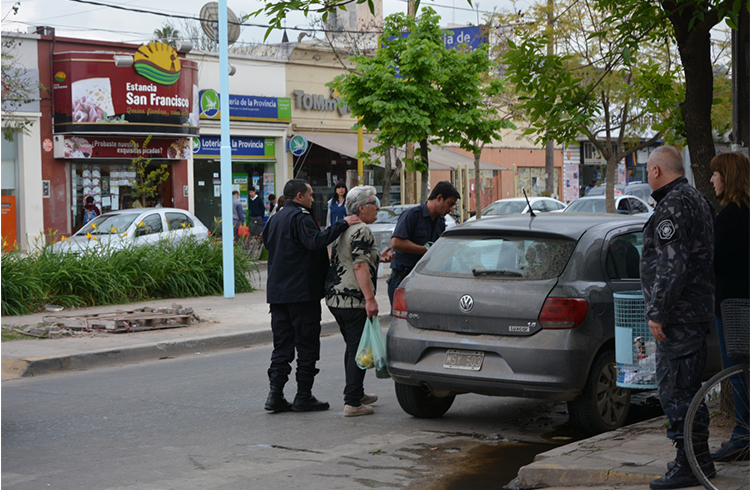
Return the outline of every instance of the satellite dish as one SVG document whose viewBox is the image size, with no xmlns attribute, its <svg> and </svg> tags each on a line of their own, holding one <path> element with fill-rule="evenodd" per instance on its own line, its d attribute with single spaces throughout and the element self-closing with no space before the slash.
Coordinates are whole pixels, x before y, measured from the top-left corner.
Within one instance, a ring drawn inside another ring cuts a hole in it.
<svg viewBox="0 0 750 490">
<path fill-rule="evenodd" d="M 200 22 L 203 30 L 207 37 L 218 44 L 217 29 L 219 17 L 219 6 L 218 2 L 208 2 L 201 8 L 200 15 Z M 238 40 L 240 33 L 240 22 L 235 14 L 227 7 L 227 12 L 228 28 L 227 33 L 229 46 Z"/>
</svg>

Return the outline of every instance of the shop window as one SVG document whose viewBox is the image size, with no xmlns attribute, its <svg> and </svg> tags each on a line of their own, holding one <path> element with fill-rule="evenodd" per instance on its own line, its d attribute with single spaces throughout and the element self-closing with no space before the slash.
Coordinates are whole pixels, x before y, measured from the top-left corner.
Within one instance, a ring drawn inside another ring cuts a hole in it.
<svg viewBox="0 0 750 490">
<path fill-rule="evenodd" d="M 168 227 L 169 231 L 176 230 L 181 230 L 185 228 L 191 228 L 194 226 L 192 220 L 186 215 L 182 213 L 168 212 L 165 214 Z"/>
<path fill-rule="evenodd" d="M 161 215 L 157 213 L 153 213 L 142 219 L 143 225 L 139 225 L 136 230 L 136 237 L 148 235 L 162 232 L 163 230 Z"/>
</svg>

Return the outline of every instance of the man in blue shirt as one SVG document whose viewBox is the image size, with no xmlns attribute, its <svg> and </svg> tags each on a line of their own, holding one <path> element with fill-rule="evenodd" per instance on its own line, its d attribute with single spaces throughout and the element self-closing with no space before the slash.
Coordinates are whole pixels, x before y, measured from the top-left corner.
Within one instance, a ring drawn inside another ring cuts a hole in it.
<svg viewBox="0 0 750 490">
<path fill-rule="evenodd" d="M 388 294 L 392 306 L 395 291 L 403 280 L 411 271 L 433 242 L 438 239 L 445 229 L 445 221 L 444 216 L 454 208 L 461 195 L 449 181 L 441 181 L 433 189 L 426 203 L 408 209 L 401 214 L 392 235 L 391 246 L 396 251 L 395 257 L 391 263 L 391 274 L 388 280 Z"/>
</svg>

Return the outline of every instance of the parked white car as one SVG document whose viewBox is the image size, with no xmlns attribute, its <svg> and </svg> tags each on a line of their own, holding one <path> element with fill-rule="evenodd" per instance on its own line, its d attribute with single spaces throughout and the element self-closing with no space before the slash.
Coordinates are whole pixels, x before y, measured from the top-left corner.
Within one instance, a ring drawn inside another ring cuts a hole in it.
<svg viewBox="0 0 750 490">
<path fill-rule="evenodd" d="M 634 195 L 619 195 L 615 197 L 615 207 L 618 214 L 642 214 L 649 215 L 653 213 L 653 209 L 647 202 Z M 571 203 L 564 211 L 567 213 L 606 213 L 606 199 L 604 195 L 584 196 Z"/>
<path fill-rule="evenodd" d="M 52 245 L 52 251 L 56 253 L 67 252 L 77 252 L 94 247 L 112 250 L 119 250 L 130 244 L 137 246 L 154 244 L 161 240 L 179 241 L 191 236 L 199 240 L 208 240 L 209 230 L 193 214 L 183 209 L 167 208 L 134 208 L 105 213 L 97 217 L 68 238 Z"/>
<path fill-rule="evenodd" d="M 492 216 L 496 216 L 528 213 L 531 208 L 535 213 L 544 212 L 562 211 L 566 208 L 565 204 L 555 199 L 547 197 L 529 197 L 528 202 L 525 197 L 516 197 L 497 200 L 483 209 L 481 213 L 482 218 Z M 467 221 L 473 221 L 476 217 L 470 217 Z"/>
</svg>

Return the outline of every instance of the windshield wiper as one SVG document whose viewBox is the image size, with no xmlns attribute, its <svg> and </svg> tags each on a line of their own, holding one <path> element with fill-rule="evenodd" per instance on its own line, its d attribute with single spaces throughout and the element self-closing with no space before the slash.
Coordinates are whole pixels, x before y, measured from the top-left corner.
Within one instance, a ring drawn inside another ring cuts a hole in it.
<svg viewBox="0 0 750 490">
<path fill-rule="evenodd" d="M 498 275 L 512 277 L 523 277 L 523 273 L 515 270 L 499 269 L 472 269 L 472 273 L 475 277 L 485 275 Z"/>
</svg>

